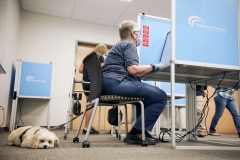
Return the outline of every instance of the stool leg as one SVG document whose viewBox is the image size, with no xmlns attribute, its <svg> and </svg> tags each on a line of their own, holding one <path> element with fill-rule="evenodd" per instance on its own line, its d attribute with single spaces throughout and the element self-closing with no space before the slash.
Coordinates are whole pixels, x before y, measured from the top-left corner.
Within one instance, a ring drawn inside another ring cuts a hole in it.
<svg viewBox="0 0 240 160">
<path fill-rule="evenodd" d="M 101 106 L 99 106 L 99 111 L 98 124 L 98 131 L 100 134 L 100 122 L 101 110 Z"/>
<path fill-rule="evenodd" d="M 141 121 L 142 125 L 142 140 L 145 141 L 145 121 L 144 110 L 144 106 L 142 102 L 140 100 L 139 102 L 141 106 L 141 117 L 142 123 Z"/>
<path fill-rule="evenodd" d="M 82 118 L 80 122 L 80 125 L 79 126 L 75 137 L 78 137 L 79 135 L 80 130 L 83 123 L 84 118 L 84 116 L 85 118 L 87 107 L 88 109 L 87 104 L 83 113 Z"/>
<path fill-rule="evenodd" d="M 95 101 L 95 102 L 92 114 L 90 120 L 89 125 L 87 129 L 87 133 L 86 133 L 84 141 L 87 141 L 90 133 L 91 128 L 93 121 L 96 111 L 96 110 L 98 106 L 99 99 L 97 98 Z"/>
<path fill-rule="evenodd" d="M 118 104 L 117 108 L 118 106 L 118 137 L 122 137 L 121 136 L 121 123 L 120 110 L 120 106 Z M 120 139 L 121 138 L 119 138 L 119 139 Z"/>
<path fill-rule="evenodd" d="M 127 136 L 128 130 L 128 118 L 127 109 L 127 105 L 126 104 L 124 105 L 125 111 L 125 124 L 126 122 L 125 127 L 125 136 Z"/>
</svg>

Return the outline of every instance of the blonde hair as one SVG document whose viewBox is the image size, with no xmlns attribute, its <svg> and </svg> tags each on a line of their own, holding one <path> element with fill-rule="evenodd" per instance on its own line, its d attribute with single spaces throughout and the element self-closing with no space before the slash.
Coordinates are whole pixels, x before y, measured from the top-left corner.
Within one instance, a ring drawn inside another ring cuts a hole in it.
<svg viewBox="0 0 240 160">
<path fill-rule="evenodd" d="M 104 55 L 108 53 L 108 50 L 106 45 L 104 44 L 98 44 L 94 49 L 93 51 L 99 54 L 100 55 Z"/>
<path fill-rule="evenodd" d="M 138 28 L 138 25 L 135 21 L 131 20 L 126 20 L 122 22 L 119 26 L 119 33 L 120 37 L 122 40 L 129 39 L 131 38 L 131 34 L 134 30 L 134 29 Z"/>
</svg>

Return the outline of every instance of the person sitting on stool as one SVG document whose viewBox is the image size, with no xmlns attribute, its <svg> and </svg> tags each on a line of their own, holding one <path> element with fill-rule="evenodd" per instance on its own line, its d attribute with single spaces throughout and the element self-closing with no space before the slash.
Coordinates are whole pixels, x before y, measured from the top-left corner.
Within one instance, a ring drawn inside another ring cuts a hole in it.
<svg viewBox="0 0 240 160">
<path fill-rule="evenodd" d="M 150 144 L 155 145 L 157 142 L 155 138 L 150 135 L 147 131 L 152 131 L 153 127 L 166 105 L 167 101 L 167 96 L 165 92 L 157 87 L 148 84 L 141 81 L 141 77 L 150 72 L 154 72 L 160 69 L 164 65 L 159 63 L 155 64 L 143 65 L 139 65 L 139 59 L 136 46 L 137 48 L 140 44 L 140 31 L 136 22 L 127 20 L 121 23 L 119 29 L 119 33 L 121 40 L 114 45 L 108 54 L 108 56 L 102 69 L 103 73 L 103 82 L 102 95 L 115 95 L 131 97 L 139 97 L 144 98 L 145 125 L 146 141 Z M 141 144 L 142 141 L 141 136 L 142 131 L 141 120 L 141 109 L 140 104 L 136 103 L 136 122 L 130 132 L 126 135 L 125 142 L 132 144 Z"/>
</svg>

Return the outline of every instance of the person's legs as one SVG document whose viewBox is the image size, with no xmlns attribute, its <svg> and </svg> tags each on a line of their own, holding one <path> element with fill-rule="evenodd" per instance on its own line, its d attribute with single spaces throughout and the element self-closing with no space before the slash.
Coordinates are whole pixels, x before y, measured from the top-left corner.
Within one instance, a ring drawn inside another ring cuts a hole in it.
<svg viewBox="0 0 240 160">
<path fill-rule="evenodd" d="M 228 109 L 232 116 L 234 121 L 235 126 L 238 132 L 239 138 L 240 136 L 240 117 L 239 113 L 235 100 L 229 100 L 229 101 L 226 107 Z"/>
<path fill-rule="evenodd" d="M 218 122 L 221 117 L 226 106 L 228 102 L 228 99 L 224 98 L 220 96 L 216 96 L 214 99 L 215 103 L 215 113 L 212 119 L 212 121 L 210 127 L 210 131 L 208 132 L 212 133 L 216 133 L 216 129 L 215 129 Z"/>
<path fill-rule="evenodd" d="M 145 130 L 147 131 L 151 131 L 158 118 L 162 112 L 166 105 L 167 100 L 167 96 L 165 92 L 160 89 L 156 87 L 139 81 L 135 81 L 127 80 L 125 79 L 120 82 L 113 80 L 109 79 L 105 79 L 103 83 L 103 89 L 102 94 L 115 94 L 123 96 L 139 97 L 144 98 L 143 104 L 144 102 L 145 122 Z M 134 128 L 140 130 L 142 129 L 141 124 L 141 116 L 137 116 L 137 119 L 135 125 L 134 123 Z M 138 104 L 136 108 L 137 113 L 141 113 L 141 109 Z"/>
<path fill-rule="evenodd" d="M 142 82 L 138 81 L 133 81 L 125 79 L 120 82 L 110 79 L 105 79 L 103 83 L 103 87 L 102 94 L 114 94 L 122 96 L 137 97 L 145 98 L 144 99 L 143 104 L 144 102 L 145 124 L 145 131 L 151 131 L 158 118 L 162 112 L 165 107 L 167 101 L 167 97 L 166 93 L 158 88 Z M 141 109 L 139 104 L 136 104 L 136 114 L 137 119 L 136 122 L 130 132 L 126 135 L 125 142 L 132 144 L 141 144 L 141 133 L 142 129 L 141 122 Z M 158 142 L 153 138 L 148 136 L 146 133 L 145 138 L 149 145 L 150 144 L 154 145 Z"/>
<path fill-rule="evenodd" d="M 197 135 L 201 136 L 205 136 L 207 135 L 206 131 L 205 120 L 204 113 L 202 113 L 203 109 L 203 96 L 196 96 L 196 105 L 197 119 L 197 123 L 199 123 L 197 131 Z M 200 119 L 201 121 L 199 124 Z"/>
</svg>

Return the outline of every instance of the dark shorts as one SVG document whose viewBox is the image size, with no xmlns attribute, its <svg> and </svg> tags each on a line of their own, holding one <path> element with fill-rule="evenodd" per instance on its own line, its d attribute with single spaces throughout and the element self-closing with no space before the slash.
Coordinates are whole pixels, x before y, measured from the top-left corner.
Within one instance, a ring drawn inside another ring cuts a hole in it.
<svg viewBox="0 0 240 160">
<path fill-rule="evenodd" d="M 84 84 L 83 82 L 82 86 L 84 91 L 90 91 L 90 84 Z M 89 94 L 89 92 L 84 92 L 84 93 L 87 97 Z"/>
</svg>

